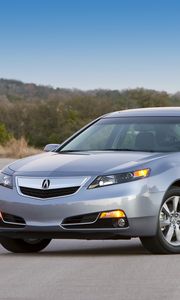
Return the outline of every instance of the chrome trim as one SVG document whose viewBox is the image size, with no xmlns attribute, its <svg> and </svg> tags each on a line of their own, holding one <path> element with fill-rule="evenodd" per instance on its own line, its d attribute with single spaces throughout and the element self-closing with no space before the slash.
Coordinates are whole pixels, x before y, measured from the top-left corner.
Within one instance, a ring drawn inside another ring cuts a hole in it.
<svg viewBox="0 0 180 300">
<path fill-rule="evenodd" d="M 64 230 L 75 231 L 98 231 L 96 230 L 100 231 L 105 232 L 103 231 L 107 232 L 111 232 L 112 230 L 115 231 L 120 232 L 125 231 L 130 228 L 129 227 L 128 225 L 128 227 L 120 228 L 114 228 L 116 227 L 112 228 L 69 228 L 69 229 L 62 226 L 61 227 L 61 223 L 59 226 Z"/>
<path fill-rule="evenodd" d="M 54 188 L 48 189 L 49 190 L 56 188 L 68 188 L 74 187 L 78 184 L 80 186 L 78 190 L 75 193 L 67 195 L 54 197 L 44 198 L 34 197 L 27 195 L 23 194 L 20 189 L 19 182 L 18 184 L 18 179 L 23 180 L 23 179 L 28 180 L 31 182 L 33 181 L 31 180 L 35 180 L 37 179 L 40 184 L 40 182 L 42 183 L 44 179 L 47 179 L 44 177 L 32 177 L 20 176 L 16 176 L 15 179 L 16 188 L 19 195 L 33 199 L 37 199 L 42 201 L 46 201 L 50 199 L 53 199 L 65 197 L 69 197 L 76 194 L 91 177 L 86 176 L 66 177 L 48 177 L 49 180 L 53 180 L 57 181 L 58 179 L 66 181 L 68 179 L 69 182 L 71 178 L 72 179 L 78 179 L 76 178 L 83 179 L 78 183 L 77 181 L 73 183 L 68 183 L 72 185 L 69 185 L 65 184 L 58 187 L 56 186 L 58 185 L 54 185 Z M 43 191 L 42 187 L 36 186 L 36 187 L 29 184 L 28 186 L 22 185 L 20 186 L 30 188 L 39 189 Z"/>
<path fill-rule="evenodd" d="M 44 180 L 50 180 L 50 187 L 47 189 L 49 190 L 63 188 L 73 187 L 77 186 L 81 186 L 87 179 L 88 178 L 84 176 L 70 177 L 33 177 L 17 176 L 16 178 L 16 182 L 18 186 L 37 189 L 44 190 L 42 187 L 42 182 L 43 184 Z"/>
</svg>

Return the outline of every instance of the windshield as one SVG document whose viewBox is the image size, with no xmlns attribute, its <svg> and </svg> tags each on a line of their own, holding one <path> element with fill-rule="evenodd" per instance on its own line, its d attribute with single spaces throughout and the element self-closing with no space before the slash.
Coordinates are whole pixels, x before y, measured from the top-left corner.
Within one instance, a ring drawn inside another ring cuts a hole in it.
<svg viewBox="0 0 180 300">
<path fill-rule="evenodd" d="M 59 149 L 59 152 L 91 151 L 136 151 L 159 152 L 167 152 L 180 151 L 180 117 L 122 117 L 120 118 L 102 118 L 81 132 Z"/>
</svg>

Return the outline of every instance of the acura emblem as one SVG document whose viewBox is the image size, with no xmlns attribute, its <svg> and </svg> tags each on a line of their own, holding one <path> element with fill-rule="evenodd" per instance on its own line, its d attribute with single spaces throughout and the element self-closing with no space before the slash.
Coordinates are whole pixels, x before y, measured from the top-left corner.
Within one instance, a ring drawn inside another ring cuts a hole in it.
<svg viewBox="0 0 180 300">
<path fill-rule="evenodd" d="M 43 179 L 42 185 L 42 189 L 48 189 L 50 186 L 50 180 L 49 179 L 45 179 L 44 181 Z"/>
</svg>

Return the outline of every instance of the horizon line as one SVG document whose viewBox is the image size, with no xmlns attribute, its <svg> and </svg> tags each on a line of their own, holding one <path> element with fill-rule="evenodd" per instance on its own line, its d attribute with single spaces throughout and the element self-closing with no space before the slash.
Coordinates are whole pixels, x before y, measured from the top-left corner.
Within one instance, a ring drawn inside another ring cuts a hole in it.
<svg viewBox="0 0 180 300">
<path fill-rule="evenodd" d="M 163 90 L 143 87 L 142 86 L 132 87 L 128 87 L 120 89 L 116 88 L 117 89 L 107 88 L 102 88 L 100 87 L 88 89 L 84 88 L 74 87 L 61 87 L 59 86 L 46 83 L 35 82 L 29 81 L 24 81 L 20 79 L 0 77 L 0 80 L 8 81 L 12 81 L 17 82 L 24 84 L 35 85 L 41 87 L 45 87 L 55 89 L 53 90 L 61 89 L 75 91 L 75 90 L 77 91 L 86 93 L 96 91 L 116 91 L 121 92 L 126 91 L 137 90 L 141 90 L 152 91 L 162 93 L 166 93 L 169 95 L 175 95 L 180 93 L 180 90 L 174 91 L 176 92 L 171 92 L 164 89 Z"/>
</svg>

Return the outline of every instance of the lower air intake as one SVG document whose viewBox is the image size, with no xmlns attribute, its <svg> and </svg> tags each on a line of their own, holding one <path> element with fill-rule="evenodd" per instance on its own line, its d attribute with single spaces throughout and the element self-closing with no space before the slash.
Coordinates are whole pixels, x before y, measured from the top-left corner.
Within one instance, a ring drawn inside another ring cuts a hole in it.
<svg viewBox="0 0 180 300">
<path fill-rule="evenodd" d="M 25 224 L 25 222 L 23 218 L 9 214 L 5 213 L 1 213 L 4 221 L 6 222 L 13 223 L 21 224 Z"/>
<path fill-rule="evenodd" d="M 81 215 L 69 217 L 63 220 L 63 225 L 77 224 L 92 223 L 96 221 L 98 217 L 99 213 L 93 213 L 89 214 Z"/>
</svg>

